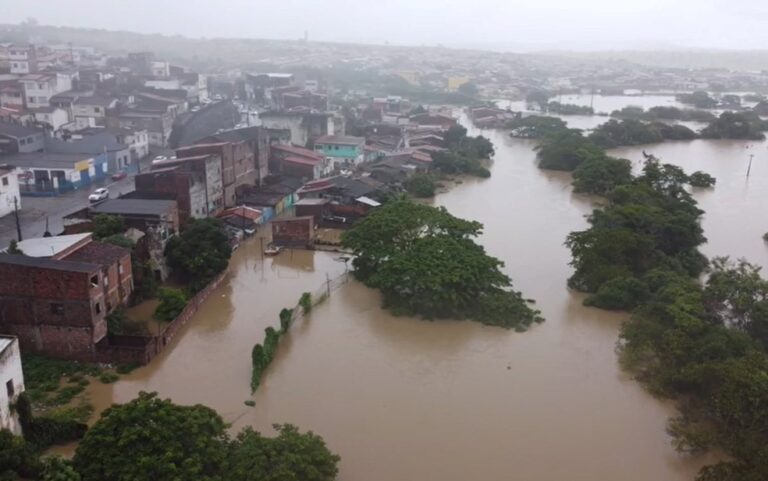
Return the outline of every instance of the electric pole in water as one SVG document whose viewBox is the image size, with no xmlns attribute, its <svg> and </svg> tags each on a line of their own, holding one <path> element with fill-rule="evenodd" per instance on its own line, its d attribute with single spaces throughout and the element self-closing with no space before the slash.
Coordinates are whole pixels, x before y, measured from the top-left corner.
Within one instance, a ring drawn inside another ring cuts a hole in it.
<svg viewBox="0 0 768 481">
<path fill-rule="evenodd" d="M 754 159 L 754 154 L 750 154 L 750 156 L 747 173 L 746 172 L 746 177 L 749 177 L 750 175 L 751 168 L 753 157 Z"/>
<path fill-rule="evenodd" d="M 23 240 L 22 237 L 21 228 L 18 210 L 18 198 L 14 196 L 14 211 L 18 242 L 21 242 Z"/>
</svg>

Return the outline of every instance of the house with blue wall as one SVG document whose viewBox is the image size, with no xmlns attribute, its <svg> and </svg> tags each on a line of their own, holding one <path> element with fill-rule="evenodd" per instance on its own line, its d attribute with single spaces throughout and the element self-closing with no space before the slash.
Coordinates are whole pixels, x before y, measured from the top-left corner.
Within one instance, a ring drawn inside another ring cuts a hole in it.
<svg viewBox="0 0 768 481">
<path fill-rule="evenodd" d="M 102 153 L 97 155 L 66 153 L 34 152 L 3 157 L 3 161 L 18 168 L 19 176 L 19 187 L 21 195 L 32 196 L 54 196 L 61 193 L 88 187 L 94 182 L 104 179 L 107 174 L 107 155 Z"/>
<path fill-rule="evenodd" d="M 365 161 L 365 139 L 360 137 L 331 135 L 318 138 L 314 144 L 314 150 L 323 155 L 331 161 L 335 167 L 343 168 L 358 165 Z"/>
</svg>

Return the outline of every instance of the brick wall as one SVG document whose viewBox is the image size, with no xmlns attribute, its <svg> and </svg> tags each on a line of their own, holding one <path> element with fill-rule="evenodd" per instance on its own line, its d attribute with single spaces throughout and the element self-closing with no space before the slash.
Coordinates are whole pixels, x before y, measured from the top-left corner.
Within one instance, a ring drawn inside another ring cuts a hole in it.
<svg viewBox="0 0 768 481">
<path fill-rule="evenodd" d="M 167 324 L 160 335 L 151 337 L 133 336 L 110 336 L 97 344 L 95 357 L 99 362 L 110 363 L 134 363 L 143 365 L 147 364 L 168 345 L 181 329 L 195 314 L 211 293 L 222 283 L 226 276 L 226 270 L 205 288 L 196 294 L 187 304 L 184 310 L 172 321 Z"/>
</svg>

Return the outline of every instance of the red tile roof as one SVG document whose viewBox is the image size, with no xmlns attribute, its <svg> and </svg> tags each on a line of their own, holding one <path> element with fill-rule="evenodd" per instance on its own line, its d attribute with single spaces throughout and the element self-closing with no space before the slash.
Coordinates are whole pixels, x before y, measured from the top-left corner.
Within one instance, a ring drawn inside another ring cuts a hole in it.
<svg viewBox="0 0 768 481">
<path fill-rule="evenodd" d="M 304 158 L 293 156 L 288 156 L 283 159 L 283 161 L 288 162 L 304 165 L 313 166 L 321 164 L 323 160 L 317 159 L 312 159 Z"/>
<path fill-rule="evenodd" d="M 321 162 L 325 157 L 311 150 L 296 146 L 290 145 L 281 144 L 271 145 L 271 149 L 280 151 L 292 154 L 303 157 L 320 160 Z"/>
</svg>

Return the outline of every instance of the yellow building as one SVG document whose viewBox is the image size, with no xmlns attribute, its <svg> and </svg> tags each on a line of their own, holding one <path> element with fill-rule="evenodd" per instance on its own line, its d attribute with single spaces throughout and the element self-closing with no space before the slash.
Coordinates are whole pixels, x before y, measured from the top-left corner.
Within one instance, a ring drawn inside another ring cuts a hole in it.
<svg viewBox="0 0 768 481">
<path fill-rule="evenodd" d="M 467 77 L 450 77 L 448 80 L 447 88 L 449 92 L 454 92 L 458 91 L 459 87 L 469 82 L 471 80 Z"/>
</svg>

